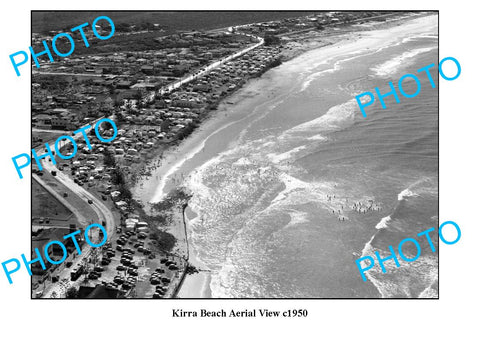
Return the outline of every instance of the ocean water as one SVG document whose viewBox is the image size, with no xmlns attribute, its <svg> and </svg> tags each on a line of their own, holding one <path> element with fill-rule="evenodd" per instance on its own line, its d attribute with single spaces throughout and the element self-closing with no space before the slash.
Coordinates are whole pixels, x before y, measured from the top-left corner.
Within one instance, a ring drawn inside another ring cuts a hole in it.
<svg viewBox="0 0 480 340">
<path fill-rule="evenodd" d="M 358 258 L 378 251 L 386 257 L 389 244 L 396 249 L 400 241 L 432 227 L 438 227 L 438 87 L 432 88 L 425 73 L 418 75 L 422 85 L 421 92 L 417 97 L 408 99 L 400 96 L 401 103 L 396 103 L 392 96 L 386 98 L 387 109 L 382 109 L 378 103 L 366 108 L 367 118 L 362 117 L 354 96 L 378 86 L 383 93 L 388 91 L 388 82 L 392 81 L 398 90 L 397 82 L 400 77 L 432 63 L 438 64 L 437 17 L 432 17 L 416 31 L 391 37 L 379 46 L 343 50 L 327 59 L 321 49 L 309 52 L 268 72 L 260 79 L 265 89 L 250 99 L 251 105 L 234 106 L 229 110 L 242 110 L 243 118 L 207 139 L 202 147 L 222 143 L 222 151 L 195 167 L 183 183 L 194 194 L 189 206 L 195 217 L 189 221 L 191 244 L 204 266 L 212 271 L 210 286 L 212 297 L 354 298 L 381 297 L 438 297 L 438 253 L 432 254 L 426 240 L 421 241 L 422 253 L 417 261 L 408 263 L 400 260 L 401 266 L 397 269 L 393 261 L 386 261 L 387 273 L 382 273 L 378 265 L 367 273 L 368 282 L 362 280 L 355 263 Z M 404 88 L 407 93 L 416 92 L 414 81 L 405 81 Z M 404 253 L 413 257 L 416 251 L 405 246 Z M 438 85 L 438 72 L 433 72 L 434 83 Z"/>
</svg>

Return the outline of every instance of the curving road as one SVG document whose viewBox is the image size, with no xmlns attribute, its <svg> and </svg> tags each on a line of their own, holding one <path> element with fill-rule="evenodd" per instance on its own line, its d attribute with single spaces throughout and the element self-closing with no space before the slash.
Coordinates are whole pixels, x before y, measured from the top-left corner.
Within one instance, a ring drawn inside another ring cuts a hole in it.
<svg viewBox="0 0 480 340">
<path fill-rule="evenodd" d="M 83 200 L 88 203 L 88 200 L 90 200 L 94 203 L 90 205 L 97 215 L 98 221 L 88 222 L 86 223 L 100 223 L 105 220 L 107 233 L 109 239 L 113 233 L 115 222 L 113 214 L 110 210 L 110 208 L 106 207 L 101 200 L 92 194 L 82 187 L 78 185 L 69 177 L 62 172 L 57 169 L 55 165 L 45 159 L 42 162 L 42 166 L 44 169 L 44 171 L 57 171 L 56 180 L 62 184 L 67 187 L 79 197 Z"/>
<path fill-rule="evenodd" d="M 97 215 L 98 220 L 93 222 L 91 218 L 82 215 L 76 208 L 67 203 L 67 207 L 69 207 L 76 216 L 79 222 L 83 224 L 84 230 L 88 224 L 95 223 L 101 224 L 102 220 L 106 222 L 107 239 L 110 239 L 113 234 L 115 223 L 114 217 L 110 209 L 103 204 L 98 198 L 73 182 L 74 181 L 60 171 L 50 162 L 43 160 L 42 165 L 45 171 L 57 170 L 56 180 L 63 185 L 67 187 L 75 194 L 86 202 L 90 200 L 94 203 L 90 205 Z M 69 268 L 63 267 L 59 274 L 59 282 L 49 284 L 43 293 L 43 296 L 48 297 L 52 297 L 53 292 L 59 297 L 63 296 L 70 283 L 70 271 L 91 255 L 92 247 L 88 246 L 83 249 L 82 254 L 76 256 L 71 267 Z M 56 193 L 55 198 L 61 198 L 62 203 L 65 200 Z M 33 175 L 37 180 L 39 179 L 37 175 Z M 52 191 L 47 189 L 50 193 Z"/>
<path fill-rule="evenodd" d="M 105 228 L 107 232 L 107 238 L 111 240 L 115 226 L 115 220 L 113 214 L 110 209 L 104 205 L 102 201 L 82 187 L 77 185 L 74 181 L 65 174 L 57 169 L 58 168 L 45 158 L 41 162 L 44 171 L 56 171 L 57 175 L 54 177 L 58 183 L 68 188 L 77 196 L 88 204 L 89 199 L 93 202 L 90 206 L 94 211 L 96 215 L 96 220 L 92 219 L 92 216 L 85 216 L 75 207 L 62 197 L 38 176 L 32 173 L 32 177 L 36 180 L 48 191 L 74 213 L 77 219 L 82 225 L 84 229 L 91 223 L 95 223 L 102 224 L 102 221 L 105 221 Z M 91 254 L 92 249 L 88 245 L 82 252 L 82 254 L 76 256 L 71 267 L 67 269 L 63 264 L 59 266 L 60 273 L 58 275 L 60 280 L 56 283 L 50 283 L 43 292 L 43 296 L 48 297 L 52 297 L 53 292 L 58 298 L 64 295 L 70 284 L 70 271 L 84 260 L 88 259 Z"/>
</svg>

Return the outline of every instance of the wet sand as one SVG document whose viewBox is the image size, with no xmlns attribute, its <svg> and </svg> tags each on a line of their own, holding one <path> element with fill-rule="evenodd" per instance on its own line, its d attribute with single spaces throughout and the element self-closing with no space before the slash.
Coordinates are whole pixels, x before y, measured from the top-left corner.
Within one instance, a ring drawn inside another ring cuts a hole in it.
<svg viewBox="0 0 480 340">
<path fill-rule="evenodd" d="M 185 279 L 183 284 L 177 296 L 179 298 L 211 298 L 211 294 L 210 285 L 211 277 L 210 272 L 204 270 L 205 266 L 197 257 L 196 248 L 189 246 L 189 261 L 190 265 L 194 266 L 199 272 L 194 274 L 188 275 Z M 188 227 L 189 221 L 195 217 L 195 215 L 188 207 L 185 211 L 185 221 Z M 190 233 L 191 229 L 187 228 L 188 237 L 190 240 Z"/>
</svg>

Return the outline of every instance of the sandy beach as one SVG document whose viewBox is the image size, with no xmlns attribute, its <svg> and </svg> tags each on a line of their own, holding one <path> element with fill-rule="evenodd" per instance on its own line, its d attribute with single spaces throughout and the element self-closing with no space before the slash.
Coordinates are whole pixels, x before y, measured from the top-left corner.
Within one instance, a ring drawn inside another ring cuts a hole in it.
<svg viewBox="0 0 480 340">
<path fill-rule="evenodd" d="M 342 34 L 336 37 L 329 37 L 328 46 L 317 48 L 324 45 L 326 40 L 318 41 L 316 45 L 311 39 L 308 43 L 309 50 L 266 73 L 260 78 L 251 80 L 242 88 L 227 98 L 221 103 L 216 111 L 212 111 L 199 128 L 177 146 L 166 151 L 161 158 L 152 160 L 150 164 L 155 164 L 152 175 L 139 181 L 132 191 L 134 198 L 145 204 L 149 202 L 158 202 L 173 188 L 180 185 L 196 169 L 229 148 L 231 141 L 228 137 L 231 131 L 235 132 L 242 131 L 246 124 L 250 124 L 254 116 L 261 114 L 263 109 L 282 96 L 287 95 L 288 84 L 297 65 L 307 62 L 319 63 L 349 54 L 367 54 L 380 48 L 399 42 L 417 32 L 420 28 L 430 24 L 436 17 L 427 17 L 412 19 L 403 24 L 395 23 L 387 29 L 388 25 L 382 23 L 382 29 L 354 33 Z M 186 277 L 178 296 L 185 298 L 211 297 L 210 284 L 211 276 L 204 264 L 198 259 L 197 250 L 191 241 L 189 222 L 196 216 L 191 209 L 186 208 L 186 220 L 190 243 L 189 250 L 189 262 L 199 270 L 206 270 Z M 284 72 L 285 76 L 281 83 L 271 83 L 272 72 Z"/>
<path fill-rule="evenodd" d="M 217 110 L 210 113 L 200 127 L 178 145 L 169 149 L 160 157 L 153 160 L 148 164 L 154 164 L 151 176 L 141 179 L 132 190 L 133 197 L 141 202 L 146 206 L 150 203 L 158 202 L 174 187 L 180 184 L 191 170 L 223 151 L 223 146 L 205 148 L 206 141 L 212 136 L 245 118 L 245 116 L 238 116 L 230 113 L 230 107 L 244 104 L 244 100 L 262 93 L 261 84 L 258 79 L 252 79 L 245 87 L 222 102 Z M 187 276 L 177 297 L 211 297 L 209 286 L 210 278 L 209 273 L 202 262 L 197 257 L 194 247 L 189 246 L 189 262 L 198 269 L 199 273 Z M 182 241 L 184 231 L 182 226 L 174 230 L 169 230 L 178 240 Z M 193 212 L 187 208 L 185 213 L 187 226 L 189 222 L 189 214 L 192 219 Z M 194 162 L 187 162 L 195 157 Z"/>
</svg>

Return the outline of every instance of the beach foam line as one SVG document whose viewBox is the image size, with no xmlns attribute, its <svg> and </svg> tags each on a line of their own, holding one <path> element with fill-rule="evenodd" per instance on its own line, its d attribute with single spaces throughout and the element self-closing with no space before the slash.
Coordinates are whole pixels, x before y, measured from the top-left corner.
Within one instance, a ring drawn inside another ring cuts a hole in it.
<svg viewBox="0 0 480 340">
<path fill-rule="evenodd" d="M 398 201 L 400 201 L 404 200 L 409 197 L 417 197 L 421 194 L 419 193 L 428 194 L 434 194 L 438 192 L 435 188 L 432 188 L 428 186 L 425 185 L 427 184 L 431 184 L 432 182 L 431 178 L 425 177 L 419 179 L 413 183 L 409 185 L 406 189 L 402 190 L 398 195 Z M 415 187 L 415 192 L 414 190 Z"/>
<path fill-rule="evenodd" d="M 202 150 L 205 146 L 207 140 L 212 136 L 226 128 L 238 122 L 239 121 L 233 121 L 219 128 L 210 134 L 205 138 L 183 158 L 170 167 L 166 173 L 161 179 L 158 186 L 154 196 L 150 201 L 152 203 L 158 202 L 165 197 L 167 193 L 163 193 L 168 180 L 168 178 L 181 168 L 185 162 L 192 158 Z"/>
<path fill-rule="evenodd" d="M 419 196 L 419 195 L 413 192 L 408 188 L 398 194 L 398 201 L 401 201 L 409 197 L 415 197 Z"/>
<path fill-rule="evenodd" d="M 437 48 L 437 46 L 431 46 L 433 47 L 420 48 L 414 49 L 410 51 L 404 52 L 404 53 L 389 60 L 375 67 L 371 68 L 375 75 L 382 77 L 392 76 L 401 66 L 403 66 L 410 61 L 415 57 L 420 54 L 426 53 L 433 50 Z"/>
<path fill-rule="evenodd" d="M 357 110 L 358 106 L 354 98 L 344 103 L 331 107 L 324 115 L 293 127 L 287 130 L 280 135 L 280 139 L 288 137 L 297 134 L 301 134 L 302 139 L 305 139 L 305 133 L 311 132 L 315 132 L 315 135 L 318 135 L 318 132 L 336 130 L 340 128 L 349 121 L 353 124 L 355 110 Z"/>
<path fill-rule="evenodd" d="M 338 44 L 338 43 L 329 46 L 330 49 L 336 46 L 338 50 L 333 50 L 335 54 L 325 59 L 320 62 L 315 63 L 313 67 L 308 68 L 308 72 L 316 68 L 316 67 L 330 63 L 337 58 L 341 58 L 334 63 L 332 67 L 321 71 L 310 74 L 305 80 L 299 92 L 302 92 L 306 90 L 314 80 L 326 74 L 331 74 L 340 70 L 341 70 L 341 64 L 351 61 L 355 59 L 363 57 L 377 53 L 384 49 L 401 44 L 402 42 L 400 41 L 387 46 L 383 46 L 377 49 L 372 51 L 369 47 L 365 47 L 359 50 L 349 51 L 352 46 L 358 45 L 362 43 L 362 39 L 365 39 L 366 41 L 365 36 L 359 40 L 347 43 Z M 339 53 L 338 49 L 344 49 L 346 50 L 345 54 L 337 54 Z"/>
<path fill-rule="evenodd" d="M 192 158 L 202 150 L 205 146 L 205 144 L 209 138 L 234 124 L 239 123 L 250 118 L 256 114 L 258 109 L 264 105 L 269 105 L 265 111 L 258 117 L 252 120 L 242 131 L 239 136 L 238 140 L 241 141 L 249 128 L 251 126 L 264 117 L 279 104 L 283 102 L 284 98 L 280 99 L 275 97 L 254 109 L 251 113 L 237 120 L 231 122 L 218 128 L 203 139 L 203 141 L 187 154 L 186 157 L 172 165 L 161 179 L 153 197 L 150 201 L 151 204 L 159 201 L 167 195 L 164 191 L 169 178 L 182 167 L 185 162 Z M 216 159 L 233 150 L 225 151 L 213 157 L 212 159 Z M 207 161 L 198 169 L 206 167 L 213 162 Z M 185 141 L 188 142 L 189 138 Z"/>
<path fill-rule="evenodd" d="M 365 245 L 363 249 L 362 248 L 361 257 L 363 257 L 370 256 L 374 254 L 374 249 L 372 245 L 372 242 L 377 234 L 377 231 L 370 239 Z M 372 283 L 379 293 L 383 299 L 386 297 L 384 293 L 378 280 L 374 278 L 370 271 L 365 271 L 365 275 L 370 282 Z"/>
<path fill-rule="evenodd" d="M 307 148 L 306 144 L 301 146 L 297 147 L 283 153 L 277 154 L 267 154 L 268 159 L 272 162 L 272 163 L 277 164 L 281 162 L 292 158 L 294 154 L 299 152 Z"/>
<path fill-rule="evenodd" d="M 293 209 L 290 210 L 286 212 L 290 215 L 290 221 L 280 230 L 283 230 L 290 227 L 301 224 L 309 223 L 310 222 L 308 213 L 304 211 L 300 211 Z"/>
<path fill-rule="evenodd" d="M 296 72 L 305 73 L 309 73 L 320 65 L 324 64 L 334 58 L 353 55 L 353 57 L 343 60 L 346 61 L 376 53 L 386 48 L 392 47 L 401 44 L 404 38 L 412 38 L 416 36 L 421 36 L 434 35 L 436 27 L 438 26 L 438 15 L 431 15 L 423 17 L 414 18 L 406 23 L 400 25 L 387 28 L 381 28 L 369 31 L 365 31 L 355 35 L 348 33 L 344 37 L 354 37 L 354 41 L 345 40 L 326 46 L 322 46 L 306 52 L 290 61 L 288 65 L 284 64 L 287 67 L 298 68 L 298 64 L 302 64 L 307 60 L 307 65 L 302 65 L 302 69 Z M 322 61 L 312 63 L 312 60 L 318 60 Z"/>
<path fill-rule="evenodd" d="M 307 138 L 307 140 L 318 141 L 324 141 L 328 140 L 328 138 L 319 134 L 312 136 Z"/>
<path fill-rule="evenodd" d="M 390 222 L 392 220 L 390 215 L 381 219 L 381 221 L 377 224 L 375 228 L 378 229 L 384 229 L 388 228 L 388 222 Z"/>
</svg>

